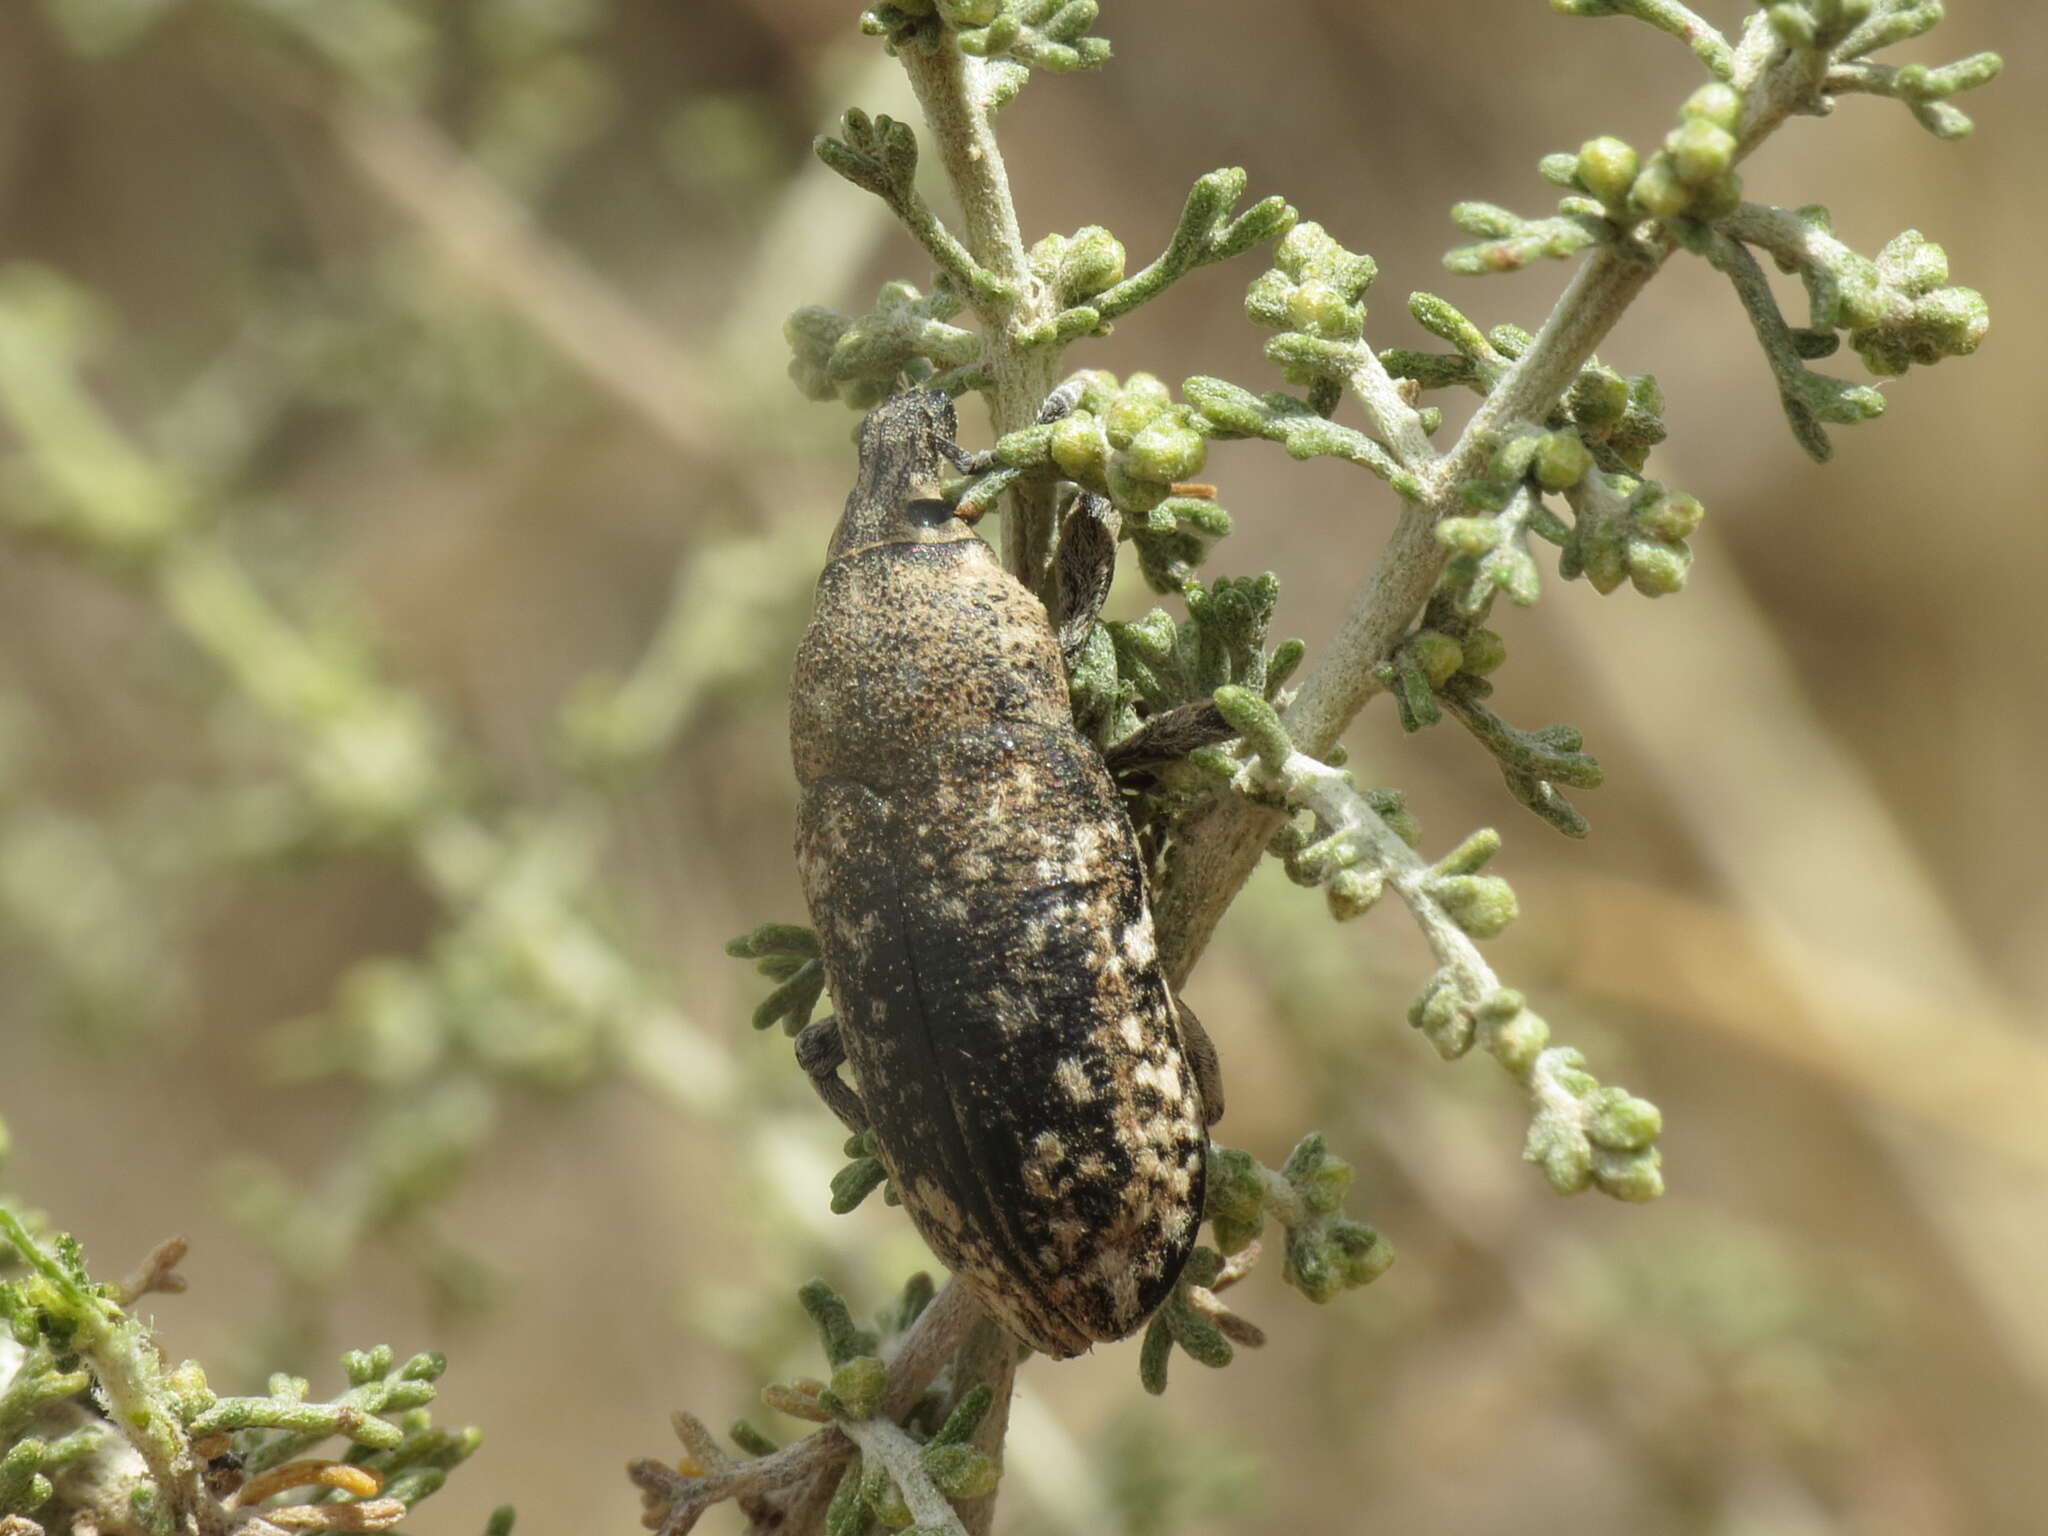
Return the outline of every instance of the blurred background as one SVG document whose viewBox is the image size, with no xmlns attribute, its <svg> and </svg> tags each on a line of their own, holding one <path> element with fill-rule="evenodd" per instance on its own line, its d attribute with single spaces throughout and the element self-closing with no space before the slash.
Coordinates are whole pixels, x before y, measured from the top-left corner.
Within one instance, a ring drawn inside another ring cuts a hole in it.
<svg viewBox="0 0 2048 1536">
<path fill-rule="evenodd" d="M 793 1289 L 820 1272 L 867 1312 L 927 1258 L 895 1210 L 825 1211 L 840 1138 L 775 1037 L 746 1027 L 766 984 L 721 949 L 758 920 L 799 920 L 782 681 L 852 461 L 847 410 L 804 402 L 785 379 L 781 317 L 803 302 L 864 311 L 885 278 L 929 279 L 921 254 L 807 148 L 847 105 L 911 115 L 906 91 L 845 0 L 16 0 L 0 9 L 0 1107 L 16 1146 L 4 1178 L 115 1275 L 173 1231 L 191 1236 L 190 1293 L 158 1305 L 164 1341 L 231 1390 L 287 1365 L 328 1391 L 341 1347 L 447 1348 L 441 1420 L 482 1424 L 485 1448 L 412 1526 L 464 1532 L 509 1500 L 530 1532 L 636 1529 L 626 1458 L 672 1454 L 671 1407 L 798 1432 L 754 1403 L 761 1380 L 818 1367 Z M 2043 10 L 2011 0 L 1964 0 L 1911 58 L 2000 49 L 2007 75 L 1967 101 L 1978 134 L 1941 145 L 1894 103 L 1849 97 L 1831 122 L 1797 119 L 1743 169 L 1753 199 L 1825 203 L 1860 251 L 1917 226 L 1993 304 L 1982 353 L 1907 377 L 1823 469 L 1791 443 L 1760 353 L 1720 277 L 1676 259 L 1601 354 L 1663 383 L 1673 435 L 1650 469 L 1709 508 L 1688 590 L 1658 603 L 1550 580 L 1540 607 L 1496 615 L 1512 651 L 1494 703 L 1519 724 L 1573 720 L 1608 771 L 1572 844 L 1515 806 L 1477 745 L 1449 728 L 1404 739 L 1382 700 L 1352 734 L 1361 782 L 1406 788 L 1433 852 L 1495 823 L 1525 915 L 1489 953 L 1598 1072 L 1663 1106 L 1669 1194 L 1650 1208 L 1558 1199 L 1517 1159 L 1526 1111 L 1488 1062 L 1442 1063 L 1403 1018 L 1429 962 L 1393 903 L 1345 929 L 1269 868 L 1236 905 L 1190 987 L 1230 1078 L 1228 1140 L 1274 1163 L 1312 1127 L 1359 1166 L 1351 1202 L 1401 1253 L 1388 1277 L 1317 1311 L 1264 1270 L 1232 1297 L 1272 1338 L 1219 1374 L 1180 1359 L 1165 1400 L 1138 1391 L 1134 1343 L 1023 1372 L 1000 1531 L 2038 1532 L 2048 1491 L 2048 1066 L 2039 591 L 2048 527 L 2038 515 Z M 1440 272 L 1456 198 L 1544 210 L 1536 158 L 1603 132 L 1654 144 L 1698 74 L 1683 48 L 1639 25 L 1562 19 L 1534 0 L 1380 6 L 1117 0 L 1100 23 L 1118 55 L 1101 75 L 1038 78 L 1000 120 L 1027 238 L 1100 221 L 1146 260 L 1197 174 L 1231 163 L 1379 261 L 1372 338 L 1420 346 L 1404 295 L 1437 288 L 1486 324 L 1541 321 L 1565 268 L 1475 282 Z M 1209 570 L 1282 575 L 1281 632 L 1320 646 L 1392 520 L 1391 498 L 1356 470 L 1219 444 L 1207 469 L 1238 521 Z M 1199 272 L 1072 363 L 1276 385 L 1239 306 L 1257 257 Z"/>
</svg>

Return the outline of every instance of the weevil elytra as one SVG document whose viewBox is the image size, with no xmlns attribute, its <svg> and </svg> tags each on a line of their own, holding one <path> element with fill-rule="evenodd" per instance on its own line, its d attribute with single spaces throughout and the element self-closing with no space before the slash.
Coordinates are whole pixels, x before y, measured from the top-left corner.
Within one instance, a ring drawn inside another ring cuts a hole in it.
<svg viewBox="0 0 2048 1536">
<path fill-rule="evenodd" d="M 1222 1109 L 1209 1046 L 1192 1014 L 1176 1004 L 1157 954 L 1136 838 L 1102 757 L 1073 727 L 1061 637 L 1047 611 L 939 495 L 940 476 L 961 461 L 952 402 L 937 393 L 895 395 L 862 422 L 858 478 L 832 540 L 793 676 L 791 731 L 801 795 L 796 851 L 836 1013 L 800 1035 L 797 1054 L 828 1103 L 853 1128 L 873 1127 L 885 1167 L 922 1236 L 995 1317 L 1033 1347 L 1060 1358 L 1131 1333 L 1170 1292 L 1191 1252 L 1202 1211 L 1208 1125 Z M 1101 503 L 1071 511 L 1059 579 L 1065 637 L 1078 644 L 1105 592 L 1116 536 Z M 850 1063 L 857 1091 L 836 1074 Z"/>
</svg>

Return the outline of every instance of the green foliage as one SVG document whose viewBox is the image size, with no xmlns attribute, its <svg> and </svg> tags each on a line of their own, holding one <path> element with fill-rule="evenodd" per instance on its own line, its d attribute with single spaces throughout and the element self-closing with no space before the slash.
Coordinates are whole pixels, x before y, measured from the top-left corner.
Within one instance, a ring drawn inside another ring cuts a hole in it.
<svg viewBox="0 0 2048 1536">
<path fill-rule="evenodd" d="M 1073 376 L 1079 394 L 1072 408 L 1058 418 L 1005 434 L 994 449 L 997 473 L 961 492 L 959 505 L 985 507 L 999 490 L 1015 482 L 1004 471 L 1063 477 L 1108 499 L 1119 515 L 1121 533 L 1136 549 L 1142 574 L 1155 592 L 1181 591 L 1216 540 L 1231 532 L 1231 516 L 1214 502 L 1211 487 L 1186 483 L 1201 472 L 1206 460 L 1206 429 L 1192 405 L 1175 405 L 1165 384 L 1148 374 L 1134 374 L 1120 384 L 1111 374 L 1089 371 Z"/>
<path fill-rule="evenodd" d="M 815 932 L 807 927 L 787 924 L 764 924 L 726 944 L 726 952 L 733 957 L 755 959 L 758 972 L 780 983 L 756 1009 L 752 1020 L 755 1029 L 766 1029 L 780 1021 L 785 1034 L 793 1037 L 809 1023 L 825 986 L 819 941 Z"/>
<path fill-rule="evenodd" d="M 1557 205 L 1537 218 L 1461 201 L 1453 274 L 1510 273 L 1541 257 L 1585 263 L 1557 317 L 1538 330 L 1482 325 L 1436 294 L 1411 295 L 1408 312 L 1449 351 L 1375 350 L 1365 298 L 1378 267 L 1275 195 L 1249 203 L 1242 169 L 1199 177 L 1161 254 L 1138 268 L 1108 226 L 1021 237 L 992 124 L 1033 72 L 1091 69 L 1109 58 L 1094 0 L 894 0 L 860 18 L 912 77 L 924 125 L 853 110 L 814 147 L 822 164 L 893 212 L 937 270 L 884 284 L 865 314 L 808 306 L 789 317 L 790 373 L 805 395 L 864 409 L 909 385 L 987 396 L 997 435 L 987 465 L 953 490 L 964 516 L 1002 507 L 1006 563 L 1042 593 L 1070 484 L 1107 497 L 1146 581 L 1185 607 L 1098 625 L 1071 676 L 1075 718 L 1106 749 L 1172 712 L 1210 705 L 1238 735 L 1131 787 L 1164 913 L 1221 912 L 1229 880 L 1205 854 L 1247 828 L 1343 921 L 1398 896 L 1436 963 L 1410 1019 L 1446 1059 L 1486 1050 L 1530 1099 L 1526 1153 L 1554 1188 L 1647 1200 L 1661 1190 L 1656 1108 L 1599 1079 L 1477 952 L 1519 912 L 1486 828 L 1431 863 L 1398 789 L 1358 790 L 1334 740 L 1364 697 L 1383 690 L 1410 731 L 1452 716 L 1497 760 L 1512 797 L 1568 834 L 1587 830 L 1565 793 L 1601 782 L 1574 726 L 1513 727 L 1489 706 L 1507 649 L 1493 607 L 1540 601 L 1544 543 L 1564 579 L 1667 596 L 1687 579 L 1700 504 L 1645 472 L 1667 428 L 1656 379 L 1606 367 L 1588 349 L 1666 259 L 1698 254 L 1731 279 L 1799 444 L 1824 458 L 1828 427 L 1875 418 L 1882 393 L 1809 368 L 1843 342 L 1881 379 L 1975 350 L 1989 322 L 1982 295 L 1951 283 L 1943 249 L 1910 229 L 1867 256 L 1836 240 L 1822 211 L 1742 202 L 1739 165 L 1790 114 L 1822 115 L 1844 94 L 1891 96 L 1943 138 L 1969 131 L 1952 98 L 1997 74 L 1996 56 L 1892 67 L 1870 57 L 1939 21 L 1935 0 L 1774 0 L 1732 41 L 1676 0 L 1552 0 L 1565 14 L 1631 16 L 1681 40 L 1708 75 L 1655 148 L 1601 135 L 1539 163 Z M 318 598 L 252 557 L 235 514 L 262 486 L 250 467 L 282 437 L 206 381 L 176 408 L 127 426 L 86 381 L 106 316 L 68 279 L 16 266 L 0 277 L 0 410 L 16 439 L 0 527 L 129 588 L 182 660 L 209 674 L 226 735 L 263 744 L 231 804 L 200 805 L 176 850 L 139 857 L 124 832 L 51 807 L 36 765 L 0 738 L 0 915 L 77 1013 L 110 1030 L 168 1004 L 169 889 L 231 862 L 382 856 L 441 907 L 441 923 L 418 952 L 360 962 L 316 1015 L 276 1030 L 261 1049 L 284 1081 L 343 1081 L 360 1090 L 359 1134 L 306 1190 L 253 1162 L 229 1175 L 236 1213 L 267 1241 L 309 1313 L 371 1236 L 403 1236 L 446 1299 L 475 1293 L 477 1272 L 432 1238 L 433 1211 L 489 1145 L 510 1093 L 577 1086 L 620 1064 L 759 1149 L 767 1131 L 723 1102 L 723 1052 L 685 1028 L 612 930 L 597 874 L 608 780 L 657 760 L 714 684 L 766 675 L 752 620 L 810 576 L 793 545 L 766 538 L 686 580 L 641 667 L 576 689 L 558 731 L 568 786 L 539 806 L 500 793 L 447 712 L 392 680 L 366 633 L 310 614 Z M 349 1355 L 347 1389 L 327 1402 L 286 1376 L 260 1397 L 217 1397 L 195 1366 L 170 1367 L 71 1244 L 0 1212 L 25 1272 L 0 1284 L 15 1357 L 0 1399 L 0 1514 L 46 1511 L 86 1463 L 124 1457 L 120 1522 L 163 1529 L 212 1498 L 197 1440 L 226 1437 L 256 1476 L 335 1436 L 400 1505 L 425 1497 L 475 1443 L 426 1421 L 439 1356 Z M 502 185 L 535 202 L 618 110 L 588 47 L 603 34 L 601 8 L 571 0 L 478 5 L 461 44 L 481 61 L 457 147 L 411 104 L 438 99 L 445 31 L 404 0 L 226 0 L 238 39 L 343 128 L 364 102 L 397 108 L 411 148 L 467 194 Z M 641 1475 L 679 1532 L 705 1503 L 800 1485 L 773 1478 L 859 1445 L 823 1521 L 834 1532 L 962 1529 L 947 1501 L 987 1497 L 998 1458 L 974 1443 L 1007 1393 L 1006 1369 L 974 1382 L 962 1324 L 908 1383 L 908 1337 L 931 1322 L 931 1283 L 915 1279 L 872 1330 L 821 1282 L 802 1293 L 824 1343 L 830 1381 L 774 1385 L 766 1399 L 833 1432 L 784 1449 L 741 1421 L 735 1460 L 683 1415 L 691 1472 Z M 574 325 L 546 336 L 401 244 L 308 290 L 261 284 L 251 300 L 261 390 L 443 442 L 509 423 L 560 385 L 557 352 L 579 355 Z M 1292 695 L 1302 644 L 1268 645 L 1279 581 L 1201 574 L 1232 519 L 1202 485 L 1210 441 L 1245 439 L 1365 467 L 1400 498 L 1398 529 L 1340 635 Z M 1210 1172 L 1212 1234 L 1139 1346 L 1141 1375 L 1157 1391 L 1173 1348 L 1217 1366 L 1259 1333 L 1215 1299 L 1246 1273 L 1269 1215 L 1285 1227 L 1284 1278 L 1319 1302 L 1385 1268 L 1386 1244 L 1338 1209 L 1352 1170 L 1309 1136 L 1278 1171 L 1216 1147 Z M 1222 378 L 1085 371 L 1066 417 L 1035 419 L 1079 347 L 1189 273 L 1273 242 L 1244 302 L 1287 389 L 1258 393 Z M 772 983 L 753 1023 L 799 1032 L 822 1003 L 823 965 L 809 929 L 767 924 L 729 945 Z M 42 0 L 63 39 L 89 54 L 137 46 L 174 10 L 163 0 Z M 736 115 L 710 108 L 672 126 L 678 174 L 738 181 L 759 140 L 715 165 Z M 872 1135 L 857 1135 L 830 1190 L 835 1211 L 892 1190 Z M 1759 251 L 1805 283 L 1808 323 L 1788 324 L 1761 273 Z M 1473 424 L 1438 449 L 1444 413 L 1422 396 L 1452 386 L 1479 398 Z M 948 168 L 959 232 L 919 192 L 919 164 Z M 486 200 L 466 214 L 518 247 L 520 221 Z M 1161 941 L 1191 955 L 1208 935 L 1192 918 Z"/>
<path fill-rule="evenodd" d="M 37 1235 L 17 1213 L 0 1205 L 0 1237 L 24 1268 L 19 1277 L 0 1279 L 0 1442 L 0 1515 L 89 1522 L 101 1530 L 179 1530 L 228 1530 L 230 1508 L 260 1511 L 286 1526 L 352 1521 L 348 1529 L 385 1529 L 435 1492 L 480 1443 L 479 1431 L 438 1429 L 428 1411 L 447 1361 L 438 1353 L 422 1353 L 400 1363 L 387 1345 L 342 1356 L 348 1389 L 327 1402 L 309 1400 L 309 1383 L 280 1372 L 261 1396 L 219 1396 L 197 1362 L 168 1363 L 145 1324 L 126 1305 L 149 1291 L 184 1288 L 174 1269 L 185 1247 L 173 1242 L 152 1255 L 132 1293 L 92 1280 L 77 1242 L 66 1235 Z M 330 1438 L 348 1442 L 341 1459 L 307 1458 Z M 349 1515 L 320 1513 L 337 1493 L 350 1497 Z M 289 1495 L 303 1487 L 317 1490 L 310 1500 Z M 509 1510 L 496 1527 L 510 1529 Z"/>
<path fill-rule="evenodd" d="M 1264 1342 L 1264 1332 L 1218 1301 L 1219 1294 L 1243 1280 L 1260 1258 L 1260 1239 L 1269 1218 L 1283 1227 L 1283 1279 L 1314 1303 L 1326 1303 L 1345 1290 L 1370 1284 L 1394 1263 L 1393 1249 L 1372 1227 L 1344 1214 L 1341 1206 L 1354 1174 L 1350 1164 L 1330 1154 L 1321 1133 L 1310 1133 L 1298 1143 L 1280 1169 L 1270 1169 L 1242 1150 L 1211 1144 L 1206 1214 L 1218 1248 L 1197 1247 L 1175 1290 L 1148 1325 L 1140 1348 L 1139 1369 L 1144 1388 L 1156 1395 L 1164 1392 L 1173 1348 L 1215 1369 L 1232 1362 L 1236 1345 L 1256 1347 Z"/>
<path fill-rule="evenodd" d="M 947 33 L 963 54 L 979 58 L 1008 60 L 1015 73 L 1002 83 L 1006 97 L 1020 87 L 1026 68 L 1058 73 L 1097 67 L 1108 59 L 1111 47 L 1106 39 L 1088 35 L 1099 11 L 1095 0 L 896 0 L 861 13 L 862 31 L 884 38 L 892 51 L 911 47 L 928 52 L 944 46 Z"/>
</svg>

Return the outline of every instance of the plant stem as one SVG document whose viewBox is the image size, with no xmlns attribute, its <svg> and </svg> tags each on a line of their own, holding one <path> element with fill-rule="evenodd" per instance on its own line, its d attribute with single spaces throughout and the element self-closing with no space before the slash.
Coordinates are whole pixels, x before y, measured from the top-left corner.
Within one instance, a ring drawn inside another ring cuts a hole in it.
<svg viewBox="0 0 2048 1536">
<path fill-rule="evenodd" d="M 954 1358 L 952 1376 L 953 1388 L 948 1410 L 977 1385 L 987 1385 L 994 1395 L 990 1407 L 974 1434 L 972 1444 L 1001 1463 L 1019 1354 L 1017 1344 L 1001 1326 L 985 1315 L 971 1325 Z M 999 1488 L 981 1496 L 959 1501 L 959 1516 L 968 1536 L 987 1536 L 993 1521 Z"/>
<path fill-rule="evenodd" d="M 1601 248 L 1574 277 L 1531 345 L 1488 393 L 1452 448 L 1430 465 L 1424 495 L 1404 503 L 1396 526 L 1284 718 L 1289 734 L 1311 755 L 1324 754 L 1381 686 L 1373 674 L 1413 623 L 1434 589 L 1449 552 L 1432 537 L 1436 520 L 1457 510 L 1460 485 L 1480 471 L 1502 428 L 1545 418 L 1578 372 L 1677 244 L 1665 234 L 1641 249 Z M 1154 900 L 1159 946 L 1173 984 L 1183 984 L 1224 912 L 1251 872 L 1282 818 L 1237 796 L 1221 794 L 1185 818 Z M 1731 61 L 1734 85 L 1745 94 L 1736 158 L 1746 157 L 1792 113 L 1811 109 L 1826 65 L 1825 56 L 1782 47 L 1762 14 L 1753 17 Z M 1384 419 L 1384 393 L 1369 376 L 1359 396 Z M 1388 421 L 1375 419 L 1389 446 L 1405 458 L 1410 444 L 1387 433 Z"/>
<path fill-rule="evenodd" d="M 1575 377 L 1579 369 L 1657 270 L 1655 264 L 1605 248 L 1580 269 L 1531 345 L 1489 393 L 1450 450 L 1424 467 L 1424 496 L 1403 503 L 1396 525 L 1284 719 L 1290 735 L 1310 755 L 1324 755 L 1381 685 L 1373 674 L 1414 622 L 1433 591 L 1450 552 L 1433 538 L 1435 523 L 1461 506 L 1459 491 L 1492 454 L 1498 432 L 1517 420 L 1542 420 Z M 1189 816 L 1173 849 L 1155 907 L 1161 949 L 1174 985 L 1182 984 L 1282 818 L 1235 795 L 1223 795 Z M 1414 447 L 1408 433 L 1399 434 L 1390 445 L 1406 459 Z"/>
<path fill-rule="evenodd" d="M 1014 285 L 1015 298 L 976 303 L 985 331 L 984 361 L 993 379 L 992 424 L 997 436 L 1030 425 L 1059 378 L 1060 347 L 1017 345 L 1017 333 L 1053 315 L 1053 297 L 1031 276 L 1005 166 L 991 123 L 985 61 L 961 53 L 950 33 L 928 52 L 908 47 L 900 55 L 963 215 L 967 248 L 980 265 Z M 1004 567 L 1035 592 L 1045 595 L 1054 531 L 1053 486 L 1026 481 L 1012 490 L 1003 528 Z"/>
</svg>

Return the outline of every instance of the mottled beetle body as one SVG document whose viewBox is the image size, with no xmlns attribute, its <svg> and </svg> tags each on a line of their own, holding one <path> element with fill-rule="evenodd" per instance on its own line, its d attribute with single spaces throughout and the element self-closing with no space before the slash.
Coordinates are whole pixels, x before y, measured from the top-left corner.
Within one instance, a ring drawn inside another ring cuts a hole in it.
<svg viewBox="0 0 2048 1536">
<path fill-rule="evenodd" d="M 858 1102 L 833 1075 L 838 1049 L 813 1043 L 806 1065 L 845 1118 L 870 1123 L 904 1206 L 938 1257 L 1020 1338 L 1058 1358 L 1131 1333 L 1167 1295 L 1191 1252 L 1202 1208 L 1207 1137 L 1201 1090 L 1157 954 L 1135 838 L 1103 759 L 1073 728 L 1061 647 L 1043 606 L 936 496 L 956 431 L 951 403 L 934 394 L 904 394 L 876 409 L 861 427 L 861 474 L 833 539 L 792 682 L 792 746 L 801 792 L 796 852 L 838 1017 L 811 1028 L 834 1033 L 857 1078 Z"/>
</svg>

